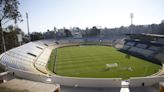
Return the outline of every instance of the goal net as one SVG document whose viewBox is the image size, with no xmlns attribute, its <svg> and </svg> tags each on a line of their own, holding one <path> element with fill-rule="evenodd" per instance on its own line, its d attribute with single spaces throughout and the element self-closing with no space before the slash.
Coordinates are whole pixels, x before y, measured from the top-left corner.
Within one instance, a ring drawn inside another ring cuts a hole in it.
<svg viewBox="0 0 164 92">
<path fill-rule="evenodd" d="M 111 68 L 118 67 L 118 64 L 117 63 L 114 63 L 110 64 L 106 64 L 107 69 L 108 68 Z"/>
</svg>

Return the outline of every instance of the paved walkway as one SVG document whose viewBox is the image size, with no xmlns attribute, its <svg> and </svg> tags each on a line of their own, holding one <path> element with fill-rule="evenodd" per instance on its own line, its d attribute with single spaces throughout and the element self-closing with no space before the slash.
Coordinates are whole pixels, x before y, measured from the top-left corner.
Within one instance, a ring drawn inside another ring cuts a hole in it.
<svg viewBox="0 0 164 92">
<path fill-rule="evenodd" d="M 86 88 L 82 87 L 73 87 L 61 86 L 61 92 L 120 92 L 120 88 L 90 88 L 84 87 Z"/>
</svg>

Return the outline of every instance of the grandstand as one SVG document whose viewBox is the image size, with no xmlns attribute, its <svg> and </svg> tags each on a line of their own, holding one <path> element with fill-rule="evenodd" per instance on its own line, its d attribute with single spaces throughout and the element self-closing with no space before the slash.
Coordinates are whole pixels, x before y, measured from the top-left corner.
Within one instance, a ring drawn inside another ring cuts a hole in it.
<svg viewBox="0 0 164 92">
<path fill-rule="evenodd" d="M 123 80 L 120 78 L 81 78 L 61 76 L 54 74 L 53 74 L 48 70 L 47 69 L 47 64 L 49 60 L 52 50 L 61 46 L 75 45 L 84 44 L 89 44 L 108 45 L 113 46 L 119 44 L 117 43 L 121 43 L 122 47 L 123 48 L 119 48 L 119 51 L 144 59 L 145 59 L 153 63 L 163 66 L 164 60 L 164 45 L 163 40 L 164 42 L 164 36 L 160 35 L 146 34 L 126 34 L 127 38 L 117 38 L 113 39 L 101 38 L 80 38 L 72 39 L 74 38 L 55 40 L 42 40 L 34 42 L 30 42 L 21 46 L 12 49 L 0 55 L 0 62 L 1 66 L 3 66 L 6 72 L 0 74 L 1 78 L 1 82 L 6 82 L 7 84 L 2 83 L 0 86 L 2 85 L 8 87 L 9 87 L 10 83 L 15 83 L 15 82 L 24 87 L 23 85 L 27 83 L 32 84 L 37 84 L 42 86 L 40 87 L 46 86 L 44 87 L 49 88 L 49 87 L 45 85 L 51 84 L 49 92 L 55 91 L 53 92 L 59 92 L 60 90 L 60 85 L 62 86 L 61 90 L 64 92 L 83 92 L 81 91 L 90 92 L 110 92 L 108 91 L 115 92 L 121 92 L 119 91 L 123 89 L 126 88 L 130 89 L 130 91 L 130 92 L 138 92 L 136 91 L 145 92 L 158 92 L 159 90 L 159 82 L 162 86 L 162 82 L 164 81 L 164 72 L 163 68 L 158 72 L 157 73 L 150 76 L 142 77 L 133 77 L 127 80 Z M 122 84 L 127 81 L 127 84 Z M 124 43 L 122 42 L 124 39 Z M 39 87 L 35 88 L 39 89 Z M 38 92 L 42 92 L 40 91 L 38 90 Z M 125 91 L 125 92 L 129 92 L 129 91 Z"/>
<path fill-rule="evenodd" d="M 35 73 L 39 74 L 43 74 L 39 72 L 37 71 L 39 70 L 46 66 L 47 60 L 48 62 L 48 57 L 45 57 L 45 55 L 50 55 L 51 51 L 48 47 L 47 49 L 47 45 L 44 45 L 47 43 L 37 44 L 40 42 L 32 43 L 34 42 L 29 42 L 31 43 L 28 43 L 19 47 L 12 49 L 8 51 L 3 54 L 2 53 L 1 60 L 1 64 L 7 66 L 7 67 L 11 67 L 13 68 L 22 70 Z M 37 69 L 35 68 L 36 66 L 37 68 Z"/>
<path fill-rule="evenodd" d="M 19 47 L 17 47 L 8 51 L 4 53 L 0 56 L 0 62 L 2 66 L 5 66 L 5 70 L 10 72 L 8 72 L 9 76 L 10 74 L 16 77 L 17 78 L 21 78 L 34 81 L 48 83 L 52 83 L 51 79 L 49 75 L 50 73 L 47 71 L 46 66 L 48 62 L 50 54 L 51 54 L 52 46 L 54 46 L 54 42 L 51 40 L 41 40 L 43 41 L 31 42 L 30 42 Z M 51 89 L 56 90 L 58 90 L 54 92 L 58 92 L 60 88 L 58 84 L 57 85 L 53 85 L 52 84 Z M 20 83 L 21 86 L 26 85 L 22 83 L 23 82 L 18 80 L 16 83 L 16 84 Z M 3 78 L 5 78 L 4 81 L 8 80 L 10 77 L 6 79 L 6 77 Z M 38 92 L 41 92 L 39 89 L 38 90 Z M 37 84 L 41 85 L 40 83 Z M 11 82 L 13 80 L 12 78 Z M 30 83 L 32 84 L 31 81 Z M 48 91 L 51 92 L 53 91 Z M 34 82 L 33 84 L 35 84 Z M 14 85 L 13 83 L 12 85 Z M 53 86 L 55 87 L 52 87 Z"/>
<path fill-rule="evenodd" d="M 149 35 L 143 34 L 127 34 L 128 37 L 127 38 L 125 41 L 123 48 L 120 49 L 120 51 L 130 54 L 131 54 L 138 57 L 146 59 L 153 62 L 154 63 L 156 63 L 162 65 L 161 62 L 161 60 L 156 57 L 161 56 L 159 55 L 158 55 L 161 50 L 162 49 L 164 44 L 159 42 L 159 40 L 162 41 L 160 40 L 164 38 L 154 35 L 147 34 Z M 159 56 L 156 56 L 157 55 Z"/>
</svg>

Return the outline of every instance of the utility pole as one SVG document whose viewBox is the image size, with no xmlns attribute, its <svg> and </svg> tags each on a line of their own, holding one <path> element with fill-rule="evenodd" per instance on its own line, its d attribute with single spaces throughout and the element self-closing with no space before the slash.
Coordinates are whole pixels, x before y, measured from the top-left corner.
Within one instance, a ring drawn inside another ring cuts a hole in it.
<svg viewBox="0 0 164 92">
<path fill-rule="evenodd" d="M 29 29 L 29 24 L 28 17 L 28 13 L 26 11 L 26 16 L 27 24 L 28 36 L 30 41 L 31 41 Z"/>
</svg>

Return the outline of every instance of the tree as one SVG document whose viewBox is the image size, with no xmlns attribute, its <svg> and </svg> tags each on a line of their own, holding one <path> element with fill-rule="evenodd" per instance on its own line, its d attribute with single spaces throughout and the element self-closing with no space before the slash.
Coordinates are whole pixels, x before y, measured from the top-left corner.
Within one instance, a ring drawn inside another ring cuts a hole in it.
<svg viewBox="0 0 164 92">
<path fill-rule="evenodd" d="M 99 29 L 95 26 L 94 25 L 90 31 L 90 36 L 95 37 L 100 35 L 100 29 Z"/>
<path fill-rule="evenodd" d="M 56 34 L 57 30 L 57 29 L 54 25 L 54 31 Z"/>
<path fill-rule="evenodd" d="M 66 29 L 64 29 L 65 35 L 67 37 L 72 37 L 72 34 L 70 30 Z"/>
<path fill-rule="evenodd" d="M 18 10 L 18 5 L 20 5 L 19 1 L 15 0 L 0 0 L 0 25 L 1 23 L 0 28 L 2 25 L 2 23 L 6 23 L 11 20 L 14 20 L 16 24 L 17 22 L 18 21 L 22 21 L 20 12 Z"/>
<path fill-rule="evenodd" d="M 18 41 L 17 35 L 20 34 L 23 36 L 24 34 L 21 29 L 17 27 L 13 27 L 12 25 L 9 26 L 5 29 L 8 29 L 7 33 L 5 30 L 4 34 L 5 40 L 6 50 L 13 49 L 11 48 L 16 47 L 20 45 Z"/>
<path fill-rule="evenodd" d="M 51 39 L 55 38 L 55 31 L 53 29 L 52 31 L 48 29 L 47 28 L 47 32 L 45 32 L 42 34 L 45 39 Z"/>
<path fill-rule="evenodd" d="M 17 23 L 17 21 L 23 21 L 21 19 L 21 15 L 19 11 L 18 10 L 18 6 L 20 5 L 19 1 L 15 0 L 0 0 L 0 43 L 1 41 L 0 45 L 1 43 L 1 48 L 0 49 L 2 49 L 5 43 L 4 43 L 3 28 L 2 29 L 3 24 L 4 24 L 12 20 L 14 20 L 15 23 Z M 4 50 L 5 52 L 5 47 Z"/>
<path fill-rule="evenodd" d="M 11 32 L 13 29 L 13 25 L 9 25 L 8 28 Z"/>
<path fill-rule="evenodd" d="M 100 34 L 100 29 L 98 29 L 95 25 L 92 29 L 94 30 L 95 34 L 95 36 L 99 36 Z"/>
<path fill-rule="evenodd" d="M 30 34 L 31 40 L 32 41 L 40 40 L 44 38 L 42 33 L 38 32 L 32 32 L 34 33 Z"/>
</svg>

